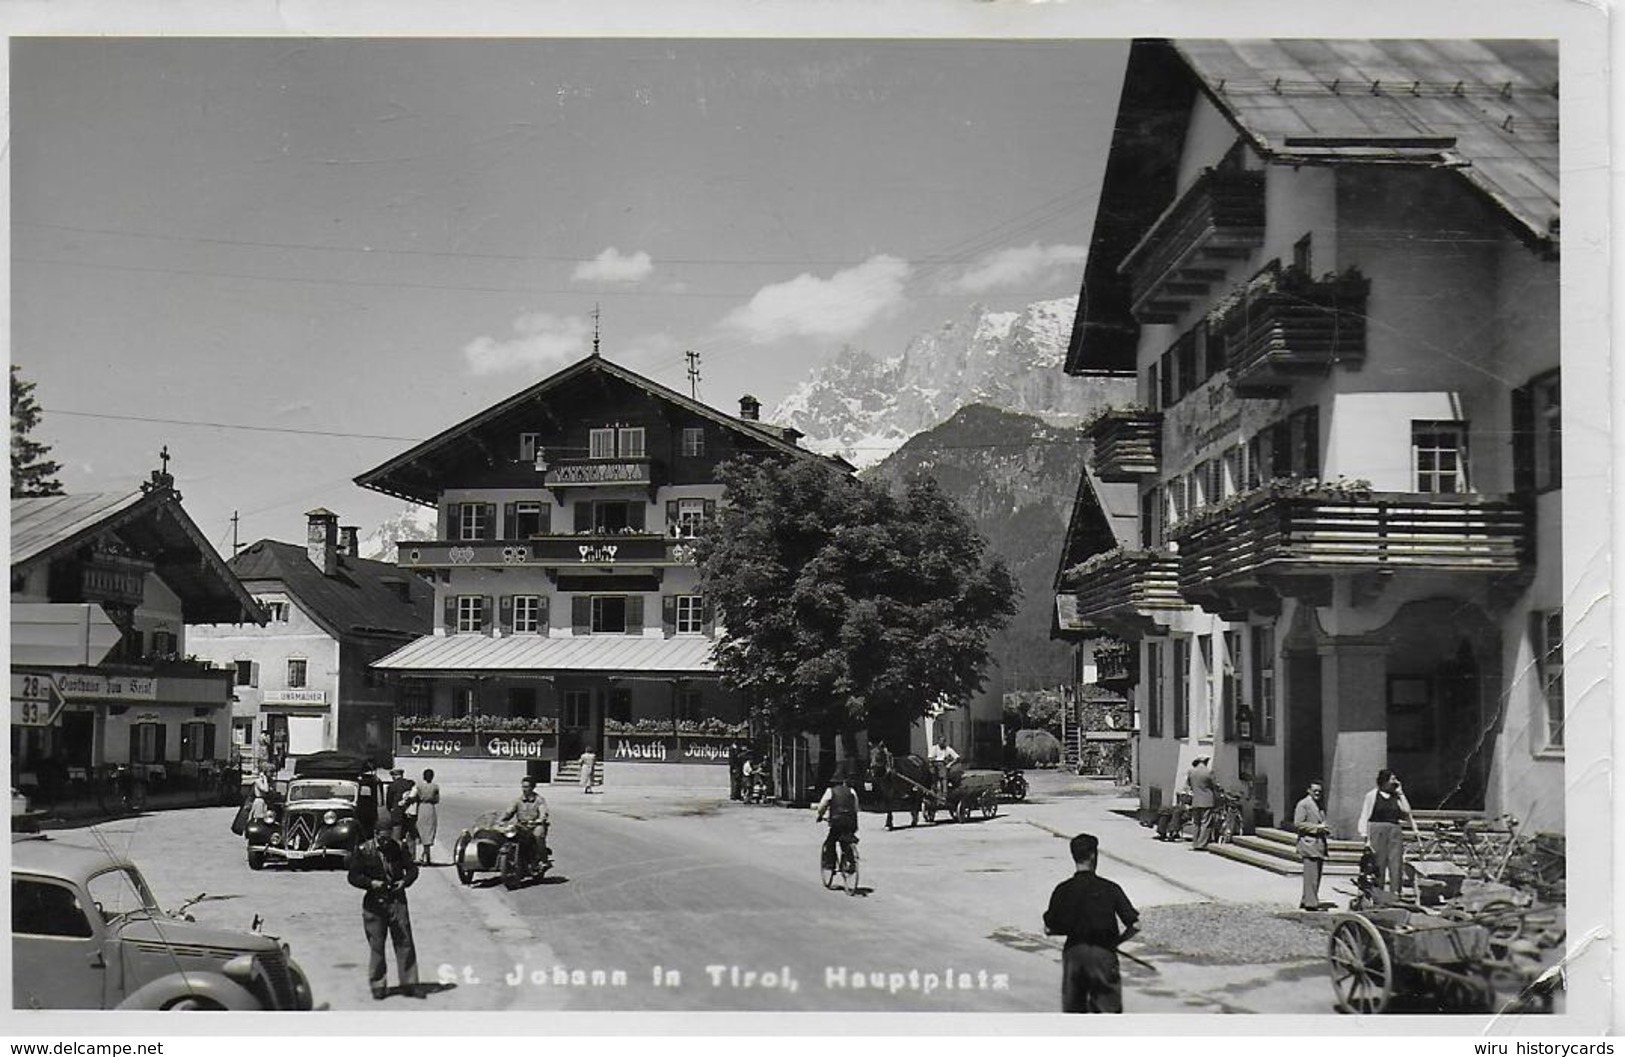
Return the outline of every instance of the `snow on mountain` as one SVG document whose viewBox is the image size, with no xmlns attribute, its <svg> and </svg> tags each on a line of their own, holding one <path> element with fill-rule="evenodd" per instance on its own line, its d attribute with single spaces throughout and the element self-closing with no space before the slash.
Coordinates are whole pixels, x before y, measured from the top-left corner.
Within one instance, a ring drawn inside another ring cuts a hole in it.
<svg viewBox="0 0 1625 1057">
<path fill-rule="evenodd" d="M 396 543 L 400 540 L 434 540 L 438 534 L 438 511 L 434 508 L 408 502 L 397 514 L 387 519 L 360 541 L 361 557 L 392 563 L 396 562 Z"/>
<path fill-rule="evenodd" d="M 1132 400 L 1132 383 L 1098 380 L 1086 383 L 1061 371 L 1077 305 L 1076 296 L 1031 304 L 1021 311 L 993 311 L 975 304 L 964 314 L 910 340 L 902 353 L 883 359 L 849 346 L 792 391 L 767 419 L 775 424 L 791 426 L 805 433 L 804 446 L 823 453 L 838 454 L 862 468 L 879 463 L 912 436 L 946 421 L 962 406 L 982 404 L 1033 414 L 1060 425 L 1073 424 L 1099 406 Z"/>
</svg>

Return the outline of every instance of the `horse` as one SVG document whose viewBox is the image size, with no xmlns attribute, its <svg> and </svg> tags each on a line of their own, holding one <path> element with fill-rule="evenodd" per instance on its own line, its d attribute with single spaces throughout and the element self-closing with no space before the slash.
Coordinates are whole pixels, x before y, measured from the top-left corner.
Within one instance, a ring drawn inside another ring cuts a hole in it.
<svg viewBox="0 0 1625 1057">
<path fill-rule="evenodd" d="M 893 811 L 900 806 L 910 813 L 911 825 L 917 825 L 924 801 L 923 789 L 931 789 L 934 778 L 930 764 L 916 755 L 894 757 L 887 753 L 872 764 L 870 773 L 871 783 L 881 797 L 886 809 L 886 830 L 894 829 Z"/>
</svg>

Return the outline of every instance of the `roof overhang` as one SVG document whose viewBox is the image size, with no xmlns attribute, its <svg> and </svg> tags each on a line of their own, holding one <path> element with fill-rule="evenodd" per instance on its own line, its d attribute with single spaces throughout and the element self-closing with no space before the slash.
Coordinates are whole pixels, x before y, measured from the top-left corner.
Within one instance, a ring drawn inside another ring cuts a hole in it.
<svg viewBox="0 0 1625 1057">
<path fill-rule="evenodd" d="M 717 678 L 718 672 L 712 657 L 713 641 L 702 636 L 663 638 L 627 635 L 589 635 L 557 638 L 534 635 L 508 635 L 499 638 L 473 634 L 425 635 L 375 662 L 369 667 L 408 677 L 458 677 L 507 675 L 540 677 L 578 674 L 629 678 Z"/>
</svg>

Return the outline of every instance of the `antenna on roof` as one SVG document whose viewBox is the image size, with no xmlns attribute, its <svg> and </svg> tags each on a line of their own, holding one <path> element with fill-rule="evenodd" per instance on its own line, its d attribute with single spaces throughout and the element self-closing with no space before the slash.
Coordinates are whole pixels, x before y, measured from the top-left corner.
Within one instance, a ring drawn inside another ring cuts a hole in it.
<svg viewBox="0 0 1625 1057">
<path fill-rule="evenodd" d="M 601 308 L 600 304 L 596 303 L 592 315 L 594 322 L 593 350 L 592 355 L 596 358 L 600 353 L 600 336 Z"/>
<path fill-rule="evenodd" d="M 689 350 L 684 354 L 689 364 L 687 371 L 691 387 L 691 399 L 697 400 L 697 384 L 701 377 L 699 366 L 700 362 L 700 352 Z"/>
</svg>

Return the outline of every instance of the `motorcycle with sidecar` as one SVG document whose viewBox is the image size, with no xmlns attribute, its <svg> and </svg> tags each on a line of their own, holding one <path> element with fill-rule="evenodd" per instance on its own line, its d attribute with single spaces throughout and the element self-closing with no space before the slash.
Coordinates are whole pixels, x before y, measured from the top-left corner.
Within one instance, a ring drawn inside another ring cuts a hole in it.
<svg viewBox="0 0 1625 1057">
<path fill-rule="evenodd" d="M 542 879 L 553 864 L 547 841 L 548 823 L 542 822 L 537 833 L 539 846 L 530 862 L 525 861 L 520 835 L 522 824 L 516 821 L 500 822 L 497 811 L 483 813 L 459 834 L 454 845 L 452 858 L 460 883 L 470 886 L 478 873 L 497 872 L 507 890 L 516 889 L 530 881 Z"/>
</svg>

